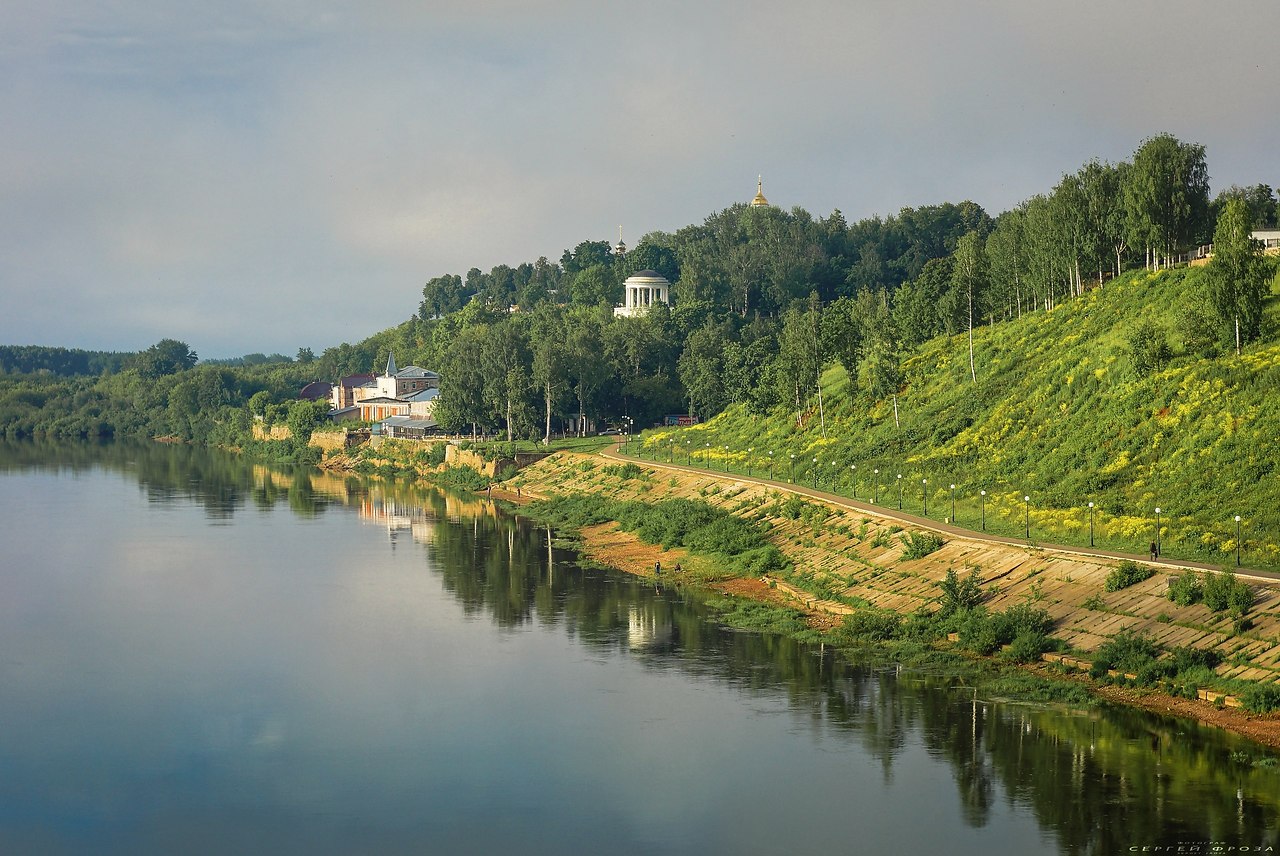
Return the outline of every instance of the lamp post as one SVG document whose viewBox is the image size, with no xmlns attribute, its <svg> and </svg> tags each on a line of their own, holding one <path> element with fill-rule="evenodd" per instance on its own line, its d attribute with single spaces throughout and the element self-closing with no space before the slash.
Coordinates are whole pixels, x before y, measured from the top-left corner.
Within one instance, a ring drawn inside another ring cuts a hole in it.
<svg viewBox="0 0 1280 856">
<path fill-rule="evenodd" d="M 769 464 L 769 479 L 772 480 L 774 475 L 773 462 L 773 453 L 771 450 L 767 452 Z"/>
<path fill-rule="evenodd" d="M 1025 526 L 1026 538 L 1029 542 L 1029 495 L 1024 495 L 1025 521 Z"/>
<path fill-rule="evenodd" d="M 898 489 L 898 509 L 901 510 L 903 506 L 902 493 L 902 475 L 898 473 L 896 477 Z"/>
<path fill-rule="evenodd" d="M 727 474 L 729 471 L 730 464 L 729 457 L 729 447 L 726 443 L 724 446 L 725 457 L 724 462 L 724 470 Z"/>
<path fill-rule="evenodd" d="M 1095 546 L 1094 541 L 1094 513 L 1095 503 L 1091 501 L 1088 503 L 1089 513 L 1090 537 L 1090 546 L 1091 548 Z"/>
<path fill-rule="evenodd" d="M 875 481 L 875 491 L 873 500 L 873 504 L 878 504 L 878 494 L 880 485 L 880 481 L 879 477 L 880 471 L 878 468 L 873 469 Z"/>
<path fill-rule="evenodd" d="M 857 468 L 855 463 L 850 466 L 851 472 L 851 495 L 856 498 L 857 494 L 857 476 L 856 472 Z"/>
<path fill-rule="evenodd" d="M 982 531 L 985 531 L 985 498 L 987 493 L 984 489 L 980 491 L 981 519 L 981 527 Z"/>
<path fill-rule="evenodd" d="M 704 453 L 703 468 L 709 468 L 709 449 L 710 445 L 708 441 L 707 443 L 704 443 Z"/>
<path fill-rule="evenodd" d="M 951 504 L 950 523 L 954 525 L 955 523 L 955 496 L 956 484 L 950 484 L 951 498 Z"/>
<path fill-rule="evenodd" d="M 789 482 L 794 484 L 794 464 L 795 456 L 794 452 L 789 454 L 790 462 Z"/>
<path fill-rule="evenodd" d="M 1155 511 L 1156 524 L 1155 522 L 1155 544 L 1156 546 L 1154 559 L 1159 557 L 1161 552 L 1160 519 L 1161 509 L 1156 506 Z"/>
<path fill-rule="evenodd" d="M 748 451 L 748 455 L 746 463 L 747 475 L 750 479 L 752 472 L 752 461 L 753 447 L 749 447 Z"/>
<path fill-rule="evenodd" d="M 691 440 L 687 439 L 686 442 L 686 465 L 691 467 Z"/>
<path fill-rule="evenodd" d="M 1236 514 L 1234 518 L 1236 527 L 1236 566 L 1240 568 L 1241 562 L 1241 537 L 1240 532 L 1241 516 Z"/>
<path fill-rule="evenodd" d="M 927 478 L 922 478 L 922 502 L 923 516 L 928 517 L 927 506 Z"/>
<path fill-rule="evenodd" d="M 816 457 L 812 459 L 813 467 L 813 487 L 818 488 L 820 481 L 819 459 Z"/>
</svg>

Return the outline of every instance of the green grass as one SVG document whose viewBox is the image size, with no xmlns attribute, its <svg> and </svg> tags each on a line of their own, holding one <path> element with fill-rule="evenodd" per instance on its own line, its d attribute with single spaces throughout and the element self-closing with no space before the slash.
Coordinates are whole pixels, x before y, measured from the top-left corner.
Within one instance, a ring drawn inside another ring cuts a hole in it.
<svg viewBox="0 0 1280 856">
<path fill-rule="evenodd" d="M 1095 546 L 1143 555 L 1156 536 L 1155 508 L 1161 508 L 1159 539 L 1164 555 L 1233 566 L 1236 558 L 1235 515 L 1241 515 L 1241 558 L 1247 566 L 1280 568 L 1280 511 L 1270 489 L 1280 469 L 1280 346 L 1276 334 L 1280 311 L 1274 295 L 1267 304 L 1267 334 L 1238 357 L 1228 350 L 1210 359 L 1184 349 L 1174 330 L 1178 310 L 1203 286 L 1203 268 L 1131 272 L 1057 308 L 975 330 L 976 386 L 969 379 L 964 337 L 932 339 L 904 361 L 906 381 L 898 396 L 899 426 L 895 425 L 892 401 L 873 401 L 849 385 L 845 369 L 833 363 L 823 374 L 827 430 L 824 440 L 815 414 L 798 428 L 794 412 L 778 411 L 765 417 L 736 405 L 706 424 L 648 431 L 630 448 L 644 456 L 683 463 L 691 449 L 694 464 L 730 474 L 768 475 L 771 451 L 774 477 L 868 501 L 878 493 L 881 506 L 898 508 L 900 473 L 903 510 L 939 520 L 953 516 L 959 526 L 982 530 L 999 534 L 1044 542 L 1089 545 L 1091 500 Z M 1143 318 L 1167 328 L 1173 358 L 1156 372 L 1138 375 L 1127 353 L 1126 331 Z"/>
</svg>

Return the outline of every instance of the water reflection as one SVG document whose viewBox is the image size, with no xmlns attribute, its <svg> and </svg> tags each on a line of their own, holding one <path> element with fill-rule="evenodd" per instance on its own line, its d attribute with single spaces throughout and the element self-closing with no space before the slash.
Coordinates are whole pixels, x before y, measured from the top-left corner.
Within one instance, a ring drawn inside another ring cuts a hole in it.
<svg viewBox="0 0 1280 856">
<path fill-rule="evenodd" d="M 212 451 L 159 445 L 50 446 L 0 444 L 0 470 L 106 468 L 130 474 L 153 504 L 195 503 L 211 523 L 229 522 L 244 508 L 273 512 L 279 508 L 308 521 L 337 508 L 353 511 L 366 525 L 386 530 L 386 550 L 418 552 L 463 613 L 511 633 L 530 626 L 557 627 L 589 651 L 622 655 L 655 671 L 671 670 L 730 687 L 747 699 L 784 694 L 793 719 L 815 736 L 854 743 L 877 765 L 883 783 L 891 784 L 913 745 L 949 769 L 960 818 L 970 828 L 981 829 L 1004 804 L 1030 813 L 1063 853 L 1109 853 L 1178 842 L 1222 841 L 1255 847 L 1280 847 L 1280 770 L 1250 763 L 1264 753 L 1245 742 L 1187 722 L 1124 709 L 1077 711 L 1008 704 L 978 697 L 950 675 L 904 671 L 891 665 L 847 662 L 828 649 L 770 635 L 727 631 L 697 593 L 656 587 L 650 581 L 579 566 L 573 554 L 555 547 L 553 533 L 480 497 L 304 470 L 280 470 Z"/>
</svg>

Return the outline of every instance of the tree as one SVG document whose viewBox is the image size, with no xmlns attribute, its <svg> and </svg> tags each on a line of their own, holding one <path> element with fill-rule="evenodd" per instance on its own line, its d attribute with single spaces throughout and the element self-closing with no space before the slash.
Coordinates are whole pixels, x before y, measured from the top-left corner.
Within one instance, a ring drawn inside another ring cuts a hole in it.
<svg viewBox="0 0 1280 856">
<path fill-rule="evenodd" d="M 570 289 L 572 301 L 575 305 L 588 306 L 606 305 L 611 307 L 621 302 L 621 286 L 611 268 L 600 263 L 580 270 L 573 276 Z"/>
<path fill-rule="evenodd" d="M 976 312 L 980 316 L 985 295 L 986 277 L 986 264 L 981 237 L 975 230 L 961 237 L 954 254 L 955 260 L 952 276 L 952 289 L 966 310 L 969 359 L 972 383 L 976 384 L 976 372 L 973 342 L 973 332 Z"/>
<path fill-rule="evenodd" d="M 549 445 L 553 405 L 568 384 L 568 356 L 564 345 L 565 327 L 559 308 L 545 303 L 535 313 L 531 327 L 531 348 L 533 355 L 531 366 L 531 377 L 536 387 L 542 391 L 545 411 L 545 428 L 543 442 Z"/>
<path fill-rule="evenodd" d="M 444 275 L 429 280 L 423 288 L 423 299 L 420 305 L 418 314 L 423 321 L 436 318 L 460 310 L 470 296 L 464 288 L 462 278 L 456 275 Z"/>
<path fill-rule="evenodd" d="M 579 428 L 580 436 L 585 430 L 586 409 L 595 404 L 595 395 L 611 374 L 610 367 L 602 358 L 604 348 L 600 322 L 588 313 L 576 313 L 567 319 L 569 323 L 564 345 L 568 362 L 569 375 L 578 404 Z"/>
<path fill-rule="evenodd" d="M 296 362 L 303 364 L 310 364 L 316 359 L 313 350 L 308 347 L 300 347 L 295 358 Z"/>
<path fill-rule="evenodd" d="M 839 298 L 829 305 L 822 315 L 822 339 L 824 352 L 833 354 L 844 367 L 851 381 L 857 377 L 857 365 L 862 347 L 862 322 L 857 312 L 857 301 L 846 296 Z"/>
<path fill-rule="evenodd" d="M 1148 267 L 1158 267 L 1161 261 L 1167 266 L 1178 251 L 1185 248 L 1205 230 L 1208 219 L 1208 177 L 1204 146 L 1181 142 L 1167 133 L 1146 140 L 1135 153 L 1124 195 L 1131 244 L 1146 249 Z"/>
<path fill-rule="evenodd" d="M 483 384 L 482 395 L 489 414 L 502 420 L 506 427 L 508 441 L 512 441 L 516 428 L 517 416 L 523 415 L 525 400 L 530 384 L 527 379 L 525 367 L 531 363 L 520 315 L 504 318 L 491 326 L 483 337 L 480 349 Z"/>
<path fill-rule="evenodd" d="M 986 241 L 985 250 L 988 259 L 991 300 L 992 305 L 1004 305 L 1004 318 L 1020 317 L 1023 309 L 1023 295 L 1026 278 L 1026 258 L 1023 247 L 1025 218 L 1022 209 L 1016 208 L 1000 215 Z"/>
<path fill-rule="evenodd" d="M 470 423 L 474 435 L 477 425 L 485 422 L 490 410 L 486 407 L 484 358 L 489 332 L 486 325 L 472 325 L 463 328 L 455 335 L 445 353 L 441 366 L 441 380 L 440 391 L 434 407 L 434 414 L 438 423 L 446 429 L 457 431 Z"/>
<path fill-rule="evenodd" d="M 142 377 L 153 379 L 177 373 L 194 367 L 197 361 L 197 354 L 184 342 L 166 338 L 148 348 L 135 357 L 133 365 Z"/>
<path fill-rule="evenodd" d="M 798 304 L 785 312 L 782 319 L 777 361 L 778 376 L 783 396 L 794 400 L 798 423 L 802 421 L 803 414 L 813 393 L 821 394 L 819 381 L 823 362 L 819 332 L 819 312 L 816 293 L 806 305 Z M 825 420 L 820 399 L 820 416 Z"/>
<path fill-rule="evenodd" d="M 1208 286 L 1210 302 L 1224 327 L 1234 339 L 1235 352 L 1239 356 L 1243 344 L 1257 337 L 1260 332 L 1263 302 L 1266 291 L 1266 273 L 1262 263 L 1260 246 L 1251 236 L 1253 226 L 1249 203 L 1237 196 L 1226 200 L 1214 234 L 1213 256 L 1209 266 Z"/>
<path fill-rule="evenodd" d="M 952 332 L 952 319 L 942 317 L 943 298 L 951 281 L 954 257 L 948 256 L 944 258 L 930 260 L 916 279 L 902 285 L 894 296 L 893 305 L 894 321 L 902 342 L 909 346 L 918 345 L 944 330 Z"/>
<path fill-rule="evenodd" d="M 706 325 L 693 332 L 688 338 L 678 361 L 679 377 L 686 391 L 690 414 L 705 419 L 719 412 L 728 402 L 725 392 L 723 350 L 724 328 L 708 320 Z"/>
<path fill-rule="evenodd" d="M 859 384 L 867 390 L 873 401 L 893 396 L 895 425 L 899 424 L 896 395 L 902 384 L 902 375 L 900 365 L 900 346 L 894 317 L 890 312 L 883 293 L 873 295 L 868 294 L 869 299 L 860 305 L 863 324 L 863 346 L 858 375 Z"/>
<path fill-rule="evenodd" d="M 1275 194 L 1270 186 L 1264 183 L 1247 187 L 1234 185 L 1220 192 L 1211 205 L 1211 212 L 1215 225 L 1223 212 L 1227 199 L 1234 197 L 1242 198 L 1248 206 L 1255 229 L 1275 229 L 1277 225 L 1277 202 Z"/>
<path fill-rule="evenodd" d="M 1135 371 L 1140 375 L 1147 375 L 1159 369 L 1171 357 L 1165 329 L 1149 319 L 1141 322 L 1129 332 L 1126 342 Z"/>
</svg>

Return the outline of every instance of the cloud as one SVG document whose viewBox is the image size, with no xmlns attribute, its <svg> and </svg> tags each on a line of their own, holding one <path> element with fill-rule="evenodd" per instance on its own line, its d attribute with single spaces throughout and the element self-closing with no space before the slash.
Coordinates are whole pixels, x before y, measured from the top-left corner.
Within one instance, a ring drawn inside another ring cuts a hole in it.
<svg viewBox="0 0 1280 856">
<path fill-rule="evenodd" d="M 760 172 L 771 200 L 822 215 L 839 206 L 850 220 L 911 205 L 971 198 L 995 213 L 1047 188 L 1089 158 L 1123 159 L 1146 137 L 1164 130 L 1207 145 L 1214 186 L 1267 180 L 1280 113 L 1273 87 L 1280 60 L 1268 42 L 1270 5 L 1245 2 L 1214 10 L 1211 22 L 1200 3 L 1079 4 L 871 2 L 593 4 L 585 2 L 165 3 L 53 1 L 3 13 L 0 42 L 0 111 L 13 119 L 0 137 L 0 285 L 6 301 L 0 341 L 133 349 L 172 335 L 210 356 L 355 341 L 414 312 L 422 283 L 438 274 L 551 257 L 583 240 L 675 229 L 751 195 Z"/>
</svg>

